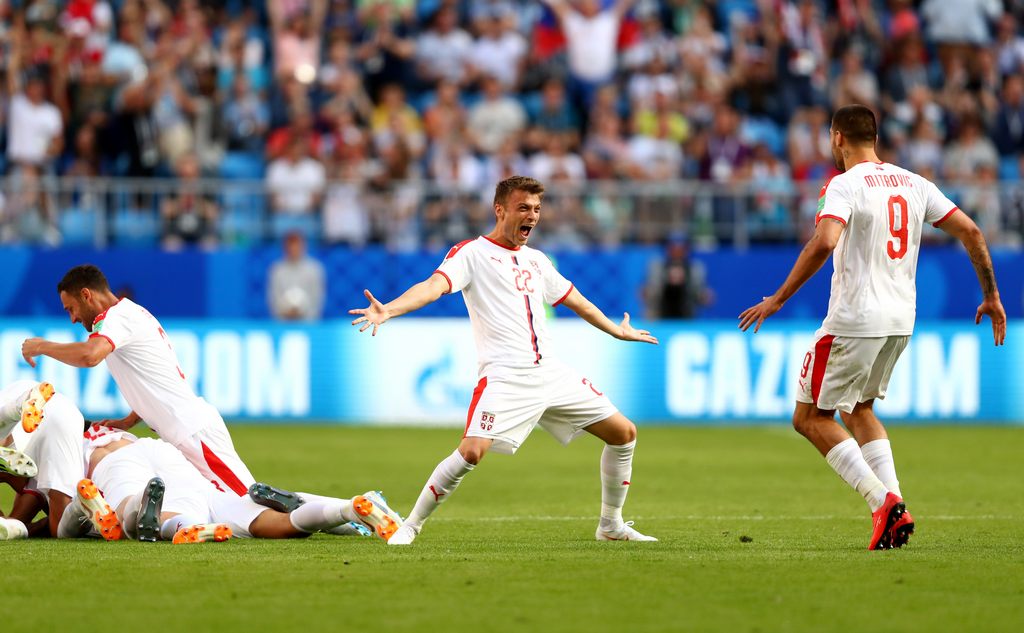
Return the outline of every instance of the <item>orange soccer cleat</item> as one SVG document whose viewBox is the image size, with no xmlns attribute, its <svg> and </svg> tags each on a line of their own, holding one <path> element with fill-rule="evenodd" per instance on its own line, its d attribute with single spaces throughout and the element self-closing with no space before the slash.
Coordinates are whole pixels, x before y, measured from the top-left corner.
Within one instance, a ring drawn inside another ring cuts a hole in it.
<svg viewBox="0 0 1024 633">
<path fill-rule="evenodd" d="M 43 409 L 47 402 L 51 399 L 55 392 L 53 386 L 49 383 L 45 382 L 41 382 L 30 390 L 26 396 L 25 400 L 22 404 L 21 417 L 21 422 L 23 430 L 27 433 L 31 433 L 35 431 L 43 420 Z"/>
<path fill-rule="evenodd" d="M 371 491 L 352 498 L 352 507 L 361 522 L 372 530 L 379 537 L 385 541 L 389 540 L 401 526 L 403 522 L 402 518 L 388 506 L 383 496 L 378 491 Z"/>
<path fill-rule="evenodd" d="M 121 539 L 123 534 L 122 527 L 115 513 L 103 497 L 100 491 L 90 479 L 82 479 L 78 484 L 77 489 L 79 501 L 85 509 L 91 522 L 105 540 L 112 541 Z"/>
<path fill-rule="evenodd" d="M 173 544 L 187 544 L 209 542 L 221 542 L 226 541 L 232 537 L 232 531 L 228 525 L 221 523 L 215 524 L 212 523 L 208 524 L 197 524 L 179 529 L 173 538 Z"/>
</svg>

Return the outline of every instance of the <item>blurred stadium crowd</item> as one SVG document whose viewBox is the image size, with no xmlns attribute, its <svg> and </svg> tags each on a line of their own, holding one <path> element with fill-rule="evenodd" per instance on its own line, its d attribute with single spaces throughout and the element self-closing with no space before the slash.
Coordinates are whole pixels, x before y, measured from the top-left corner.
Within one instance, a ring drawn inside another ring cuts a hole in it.
<svg viewBox="0 0 1024 633">
<path fill-rule="evenodd" d="M 222 0 L 0 0 L 0 48 L 4 65 L 2 159 L 8 179 L 0 203 L 0 242 L 159 243 L 168 248 L 254 242 L 296 231 L 327 243 L 382 243 L 399 250 L 442 245 L 486 228 L 492 216 L 487 201 L 495 181 L 513 173 L 529 174 L 550 184 L 552 213 L 541 236 L 550 248 L 584 248 L 594 244 L 647 243 L 681 231 L 708 244 L 799 240 L 809 227 L 819 186 L 834 172 L 827 136 L 831 108 L 850 102 L 870 104 L 882 118 L 881 156 L 950 185 L 950 192 L 998 245 L 1018 246 L 1022 239 L 1024 198 L 1019 190 L 1024 133 L 1024 0 L 544 0 L 278 0 L 262 3 Z"/>
</svg>

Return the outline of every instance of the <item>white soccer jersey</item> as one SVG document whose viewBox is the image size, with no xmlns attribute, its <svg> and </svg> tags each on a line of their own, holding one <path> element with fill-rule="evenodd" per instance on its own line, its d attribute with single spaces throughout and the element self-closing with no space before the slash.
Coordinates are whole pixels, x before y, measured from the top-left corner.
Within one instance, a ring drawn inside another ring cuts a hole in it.
<svg viewBox="0 0 1024 633">
<path fill-rule="evenodd" d="M 93 423 L 84 432 L 82 436 L 84 444 L 84 457 L 86 465 L 90 461 L 93 453 L 96 449 L 101 448 L 119 440 L 126 440 L 132 442 L 136 442 L 139 438 L 130 432 L 118 429 L 114 429 L 97 423 Z"/>
<path fill-rule="evenodd" d="M 912 334 L 916 313 L 916 268 L 924 222 L 938 225 L 958 209 L 928 180 L 912 172 L 887 163 L 862 162 L 833 178 L 823 187 L 816 220 L 831 218 L 845 225 L 833 256 L 834 269 L 828 312 L 822 326 L 830 335 L 853 337 L 876 337 Z"/>
<path fill-rule="evenodd" d="M 57 391 L 45 405 L 43 423 L 32 433 L 26 433 L 18 423 L 11 434 L 16 448 L 26 454 L 38 465 L 37 475 L 29 481 L 28 488 L 39 492 L 45 496 L 52 490 L 73 497 L 79 480 L 84 476 L 85 464 L 82 447 L 83 416 L 70 398 Z M 0 409 L 36 385 L 37 381 L 23 380 L 14 383 L 0 391 Z"/>
<path fill-rule="evenodd" d="M 206 402 L 195 393 L 186 381 L 170 342 L 160 323 L 144 308 L 127 299 L 122 300 L 95 318 L 90 338 L 103 337 L 109 341 L 114 349 L 106 358 L 109 370 L 126 402 L 162 439 L 176 445 L 184 442 L 201 428 L 208 415 Z"/>
<path fill-rule="evenodd" d="M 526 246 L 512 249 L 499 245 L 484 236 L 458 244 L 452 248 L 436 271 L 446 278 L 451 292 L 462 291 L 470 317 L 478 354 L 479 373 L 482 377 L 494 367 L 519 369 L 538 366 L 553 357 L 545 323 L 545 304 L 556 306 L 568 296 L 573 287 L 554 267 L 544 253 Z"/>
</svg>

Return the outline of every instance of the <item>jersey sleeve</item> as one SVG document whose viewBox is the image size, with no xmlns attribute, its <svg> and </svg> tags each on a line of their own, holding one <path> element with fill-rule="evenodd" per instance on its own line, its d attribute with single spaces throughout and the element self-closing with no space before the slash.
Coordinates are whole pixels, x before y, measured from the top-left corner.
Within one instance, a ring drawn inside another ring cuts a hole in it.
<svg viewBox="0 0 1024 633">
<path fill-rule="evenodd" d="M 951 216 L 958 209 L 957 205 L 947 198 L 934 183 L 926 180 L 926 196 L 925 221 L 931 223 L 936 227 Z"/>
<path fill-rule="evenodd" d="M 116 311 L 112 313 L 108 311 L 101 313 L 94 323 L 89 337 L 90 339 L 100 337 L 104 338 L 109 341 L 114 349 L 124 346 L 129 340 L 131 336 L 131 329 L 125 314 L 121 311 Z"/>
<path fill-rule="evenodd" d="M 547 257 L 541 255 L 540 257 L 543 276 L 543 284 L 544 302 L 552 306 L 556 306 L 562 303 L 566 299 L 573 288 L 573 284 L 564 277 Z"/>
<path fill-rule="evenodd" d="M 447 280 L 451 294 L 462 290 L 468 286 L 471 280 L 471 248 L 466 248 L 473 240 L 469 240 L 454 246 L 449 250 L 444 259 L 434 272 L 440 274 Z"/>
<path fill-rule="evenodd" d="M 816 226 L 823 219 L 832 219 L 840 222 L 845 226 L 848 222 L 852 213 L 853 205 L 852 197 L 846 187 L 843 180 L 831 179 L 821 188 L 815 221 Z"/>
</svg>

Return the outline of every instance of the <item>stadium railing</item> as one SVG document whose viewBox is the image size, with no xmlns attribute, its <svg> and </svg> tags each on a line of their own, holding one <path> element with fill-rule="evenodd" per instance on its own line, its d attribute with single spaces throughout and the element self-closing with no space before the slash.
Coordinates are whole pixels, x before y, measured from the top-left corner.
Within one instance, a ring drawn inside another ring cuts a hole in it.
<svg viewBox="0 0 1024 633">
<path fill-rule="evenodd" d="M 188 182 L 174 179 L 48 178 L 32 181 L 10 177 L 0 181 L 0 243 L 36 243 L 56 245 L 157 247 L 168 234 L 185 234 L 185 241 L 201 236 L 224 246 L 266 243 L 294 230 L 322 243 L 382 243 L 399 250 L 442 246 L 490 229 L 492 186 L 454 187 L 431 181 L 409 181 L 388 183 L 329 181 L 319 202 L 307 214 L 275 210 L 275 194 L 263 181 L 202 179 Z M 777 179 L 726 185 L 686 180 L 658 182 L 590 181 L 582 185 L 550 184 L 545 198 L 544 243 L 571 249 L 632 243 L 657 243 L 669 237 L 687 237 L 699 246 L 727 245 L 741 250 L 753 243 L 793 243 L 805 239 L 812 230 L 820 184 Z M 1024 230 L 1024 185 L 1013 183 L 944 183 L 941 188 L 979 221 L 986 234 L 1019 246 Z M 198 200 L 209 210 L 209 218 L 172 223 L 168 215 L 173 207 L 194 208 Z"/>
</svg>

